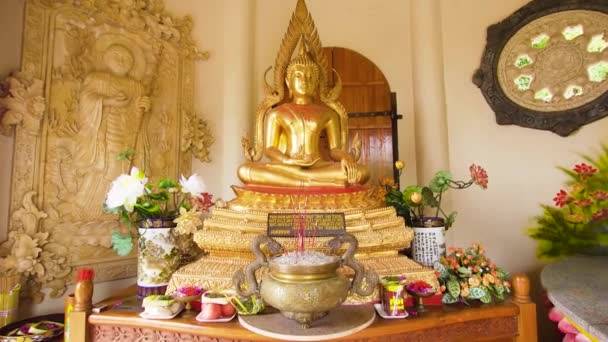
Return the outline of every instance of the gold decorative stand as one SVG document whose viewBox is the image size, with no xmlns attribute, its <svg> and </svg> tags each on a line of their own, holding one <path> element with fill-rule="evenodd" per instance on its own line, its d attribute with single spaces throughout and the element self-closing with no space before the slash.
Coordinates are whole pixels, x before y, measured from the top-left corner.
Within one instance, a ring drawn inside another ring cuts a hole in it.
<svg viewBox="0 0 608 342">
<path fill-rule="evenodd" d="M 398 255 L 398 250 L 409 247 L 413 236 L 412 229 L 405 226 L 402 218 L 397 216 L 393 207 L 386 207 L 382 196 L 378 196 L 377 189 L 361 186 L 354 186 L 343 189 L 283 189 L 256 187 L 233 187 L 238 197 L 229 202 L 226 208 L 215 208 L 211 217 L 204 221 L 204 228 L 195 234 L 196 244 L 209 253 L 198 260 L 181 268 L 173 274 L 166 293 L 170 293 L 182 286 L 197 285 L 207 289 L 226 289 L 232 287 L 231 278 L 234 272 L 252 262 L 254 257 L 250 250 L 251 243 L 256 236 L 266 233 L 268 212 L 285 213 L 291 212 L 301 204 L 306 204 L 306 213 L 325 212 L 344 212 L 347 233 L 354 235 L 359 242 L 358 252 L 355 256 L 365 267 L 373 270 L 380 276 L 400 274 L 406 276 L 408 281 L 424 280 L 439 289 L 439 285 L 433 270 L 422 266 L 402 255 Z M 371 296 L 363 297 L 351 294 L 346 303 L 366 303 L 379 300 L 379 293 L 377 289 Z M 332 237 L 317 237 L 308 249 L 328 252 L 324 244 Z M 293 237 L 275 239 L 289 250 L 295 249 Z M 262 269 L 258 275 L 262 277 L 266 269 Z M 351 277 L 350 270 L 344 269 L 345 273 Z"/>
<path fill-rule="evenodd" d="M 366 328 L 374 322 L 376 314 L 372 305 L 343 305 L 331 311 L 328 315 L 320 319 L 313 322 L 309 328 L 303 328 L 296 322 L 286 318 L 277 311 L 265 314 L 245 316 L 239 315 L 239 323 L 245 328 L 255 333 L 268 337 L 290 341 L 318 341 L 338 338 L 350 335 Z"/>
</svg>

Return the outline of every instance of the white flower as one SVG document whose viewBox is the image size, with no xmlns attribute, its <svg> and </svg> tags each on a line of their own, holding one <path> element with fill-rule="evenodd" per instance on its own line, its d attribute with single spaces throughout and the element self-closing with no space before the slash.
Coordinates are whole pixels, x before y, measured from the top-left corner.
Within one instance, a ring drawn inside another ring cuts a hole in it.
<svg viewBox="0 0 608 342">
<path fill-rule="evenodd" d="M 202 179 L 197 174 L 193 174 L 187 179 L 182 175 L 179 182 L 182 187 L 181 191 L 185 193 L 189 193 L 195 197 L 202 198 L 201 193 L 205 192 L 206 187 Z"/>
<path fill-rule="evenodd" d="M 116 208 L 122 206 L 129 212 L 133 212 L 133 208 L 137 201 L 137 198 L 143 195 L 145 191 L 145 185 L 148 179 L 145 177 L 144 173 L 134 166 L 131 170 L 130 175 L 122 174 L 113 182 L 106 199 L 106 206 L 109 208 Z"/>
</svg>

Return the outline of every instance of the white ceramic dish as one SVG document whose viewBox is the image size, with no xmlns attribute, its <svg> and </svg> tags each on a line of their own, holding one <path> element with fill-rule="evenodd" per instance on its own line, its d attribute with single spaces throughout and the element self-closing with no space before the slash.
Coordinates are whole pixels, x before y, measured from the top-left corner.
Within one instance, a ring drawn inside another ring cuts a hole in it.
<svg viewBox="0 0 608 342">
<path fill-rule="evenodd" d="M 405 310 L 405 315 L 401 315 L 395 316 L 387 315 L 382 306 L 383 305 L 379 303 L 375 303 L 374 306 L 376 310 L 376 311 L 382 318 L 387 319 L 400 319 L 408 317 L 409 314 Z"/>
<path fill-rule="evenodd" d="M 232 316 L 215 319 L 211 320 L 203 319 L 202 316 L 202 312 L 196 316 L 196 320 L 199 322 L 218 323 L 224 322 L 228 322 L 232 320 L 236 315 L 237 313 L 235 312 Z"/>
<path fill-rule="evenodd" d="M 184 303 L 180 303 L 180 304 L 179 308 L 175 314 L 171 315 L 156 315 L 150 314 L 144 311 L 139 314 L 141 318 L 148 319 L 171 319 L 175 317 L 179 314 L 180 314 L 184 307 Z"/>
</svg>

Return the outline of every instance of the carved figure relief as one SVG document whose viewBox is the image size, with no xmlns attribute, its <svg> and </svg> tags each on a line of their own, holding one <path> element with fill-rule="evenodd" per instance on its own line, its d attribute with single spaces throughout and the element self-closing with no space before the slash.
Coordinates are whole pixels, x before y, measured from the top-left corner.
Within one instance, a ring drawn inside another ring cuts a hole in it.
<svg viewBox="0 0 608 342">
<path fill-rule="evenodd" d="M 0 100 L 5 112 L 0 118 L 0 133 L 15 135 L 15 151 L 10 206 L 9 241 L 3 244 L 0 257 L 12 254 L 23 239 L 33 240 L 28 244 L 38 246 L 20 254 L 31 256 L 32 263 L 26 267 L 39 275 L 33 283 L 54 288 L 53 296 L 61 295 L 74 266 L 89 265 L 96 268 L 96 280 L 102 281 L 127 277 L 135 275 L 134 256 L 120 259 L 111 249 L 111 229 L 125 231 L 114 215 L 104 214 L 102 206 L 110 183 L 119 175 L 128 171 L 132 163 L 145 170 L 152 180 L 190 173 L 192 154 L 204 161 L 210 161 L 208 150 L 213 138 L 205 122 L 196 116 L 192 107 L 193 87 L 192 75 L 194 60 L 207 57 L 198 51 L 190 37 L 192 23 L 189 18 L 175 18 L 164 11 L 161 0 L 125 1 L 101 0 L 80 1 L 62 0 L 28 0 L 26 9 L 22 71 L 9 78 L 8 96 Z M 128 149 L 136 150 L 136 159 L 132 161 L 118 161 L 115 156 Z M 53 271 L 53 261 L 63 269 Z M 186 126 L 190 129 L 187 135 L 182 134 Z M 11 260 L 0 259 L 5 265 Z"/>
</svg>

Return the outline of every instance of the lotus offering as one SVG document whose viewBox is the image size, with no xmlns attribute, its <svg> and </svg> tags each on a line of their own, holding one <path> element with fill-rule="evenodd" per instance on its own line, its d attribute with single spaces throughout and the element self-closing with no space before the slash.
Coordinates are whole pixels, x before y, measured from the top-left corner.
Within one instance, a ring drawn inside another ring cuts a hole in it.
<svg viewBox="0 0 608 342">
<path fill-rule="evenodd" d="M 423 303 L 423 298 L 432 296 L 438 291 L 431 286 L 431 285 L 424 281 L 417 281 L 412 283 L 411 283 L 406 286 L 406 290 L 410 295 L 414 296 L 416 300 L 416 304 L 415 308 L 418 313 L 426 312 L 427 311 Z"/>
<path fill-rule="evenodd" d="M 142 305 L 145 310 L 142 314 L 147 318 L 158 318 L 171 317 L 179 313 L 183 309 L 183 305 L 179 302 L 175 300 L 172 296 L 162 295 L 151 295 L 144 298 Z"/>
<path fill-rule="evenodd" d="M 61 335 L 63 333 L 64 325 L 58 322 L 46 321 L 41 321 L 36 323 L 27 323 L 19 328 L 13 330 L 6 335 L 8 341 L 25 341 L 29 340 L 34 341 L 40 341 Z"/>
<path fill-rule="evenodd" d="M 201 298 L 201 312 L 199 316 L 202 319 L 208 321 L 220 319 L 225 318 L 232 318 L 236 312 L 235 308 L 230 302 L 225 293 L 209 291 L 205 292 Z"/>
<path fill-rule="evenodd" d="M 185 307 L 186 311 L 183 315 L 185 317 L 189 317 L 194 315 L 194 312 L 192 310 L 192 302 L 200 298 L 203 293 L 203 289 L 198 286 L 185 286 L 181 287 L 173 293 L 174 298 L 176 301 L 185 303 Z"/>
</svg>

